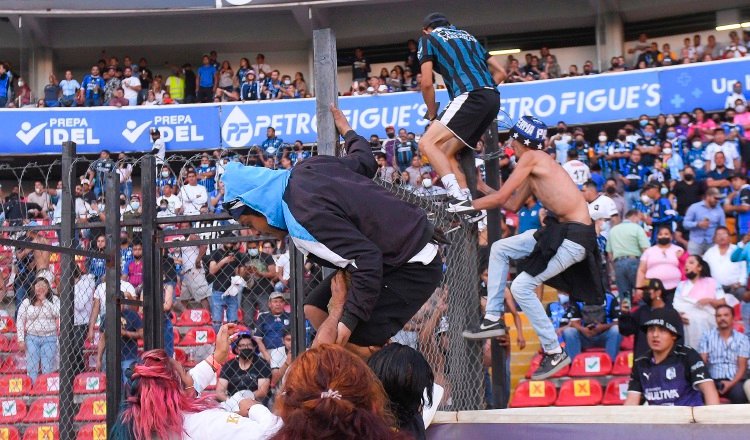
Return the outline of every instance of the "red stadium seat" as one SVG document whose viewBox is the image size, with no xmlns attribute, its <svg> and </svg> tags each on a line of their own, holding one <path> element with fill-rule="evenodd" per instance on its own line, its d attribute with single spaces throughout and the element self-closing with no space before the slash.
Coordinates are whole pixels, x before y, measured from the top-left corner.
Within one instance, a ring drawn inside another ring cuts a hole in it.
<svg viewBox="0 0 750 440">
<path fill-rule="evenodd" d="M 82 403 L 79 411 L 75 418 L 75 422 L 101 422 L 106 420 L 106 397 L 102 396 L 92 396 L 85 399 Z"/>
<path fill-rule="evenodd" d="M 630 335 L 630 336 L 623 337 L 620 347 L 621 350 L 628 351 L 632 351 L 634 348 L 634 335 Z"/>
<path fill-rule="evenodd" d="M 0 373 L 11 374 L 24 374 L 27 372 L 26 363 L 26 356 L 19 354 L 14 354 L 7 357 L 0 367 Z"/>
<path fill-rule="evenodd" d="M 48 395 L 55 395 L 59 394 L 59 390 L 60 382 L 59 373 L 51 373 L 49 374 L 44 374 L 39 376 L 35 382 L 31 391 L 31 395 L 39 396 Z"/>
<path fill-rule="evenodd" d="M 20 436 L 19 432 L 17 428 L 12 426 L 0 426 L 0 439 L 5 440 L 20 440 Z"/>
<path fill-rule="evenodd" d="M 612 369 L 612 362 L 610 358 L 606 353 L 600 352 L 585 352 L 576 356 L 571 365 L 569 375 L 573 377 L 582 377 L 601 376 L 608 375 Z"/>
<path fill-rule="evenodd" d="M 27 427 L 24 433 L 23 440 L 59 440 L 59 431 L 57 425 L 42 425 L 38 426 L 31 426 Z"/>
<path fill-rule="evenodd" d="M 555 402 L 557 395 L 555 385 L 549 381 L 524 381 L 518 385 L 513 395 L 510 406 L 513 408 L 532 407 L 545 407 L 550 406 Z"/>
<path fill-rule="evenodd" d="M 190 329 L 182 340 L 176 345 L 185 346 L 197 346 L 211 344 L 215 344 L 215 333 L 213 328 L 208 326 L 201 327 L 194 327 Z"/>
<path fill-rule="evenodd" d="M 27 405 L 22 399 L 0 399 L 0 424 L 6 425 L 7 424 L 13 424 L 21 422 L 25 417 L 27 413 Z"/>
<path fill-rule="evenodd" d="M 618 354 L 615 360 L 612 370 L 611 374 L 617 376 L 626 376 L 630 375 L 633 363 L 633 351 L 623 351 Z"/>
<path fill-rule="evenodd" d="M 181 338 L 181 335 L 179 331 L 175 328 L 173 328 L 173 344 L 176 345 L 180 342 Z"/>
<path fill-rule="evenodd" d="M 628 377 L 615 377 L 607 385 L 602 403 L 604 405 L 622 405 L 624 402 L 627 395 L 627 391 L 629 379 Z"/>
<path fill-rule="evenodd" d="M 106 424 L 103 423 L 99 424 L 88 424 L 81 427 L 77 433 L 76 440 L 106 440 L 107 434 Z"/>
<path fill-rule="evenodd" d="M 571 379 L 562 384 L 560 390 L 555 406 L 592 406 L 599 405 L 602 400 L 602 387 L 598 381 L 590 379 Z"/>
<path fill-rule="evenodd" d="M 175 352 L 175 359 L 176 359 L 178 363 L 182 364 L 183 366 L 187 363 L 188 359 L 188 357 L 184 350 L 178 349 L 176 347 Z"/>
<path fill-rule="evenodd" d="M 44 398 L 38 399 L 32 403 L 24 420 L 24 423 L 56 423 L 59 419 L 59 401 L 57 397 L 48 397 Z"/>
<path fill-rule="evenodd" d="M 74 380 L 73 390 L 76 395 L 94 394 L 105 393 L 106 391 L 106 373 L 92 372 L 90 373 L 81 373 L 76 376 Z"/>
<path fill-rule="evenodd" d="M 184 310 L 178 319 L 176 325 L 179 326 L 203 326 L 211 324 L 211 316 L 209 311 L 204 309 L 191 309 L 189 310 Z"/>
<path fill-rule="evenodd" d="M 541 354 L 536 354 L 532 360 L 529 369 L 525 375 L 526 379 L 531 379 L 531 376 L 539 366 L 541 362 L 542 356 Z M 567 376 L 570 368 L 571 367 L 567 366 L 560 371 L 551 377 L 553 378 L 558 378 Z"/>
<path fill-rule="evenodd" d="M 1 352 L 5 353 L 10 352 L 9 343 L 10 343 L 10 339 L 9 339 L 4 336 L 0 335 L 0 352 Z"/>
<path fill-rule="evenodd" d="M 4 351 L 11 353 L 20 353 L 18 342 L 16 338 L 11 336 L 12 337 L 7 338 L 7 344 Z"/>
<path fill-rule="evenodd" d="M 28 376 L 20 374 L 12 374 L 10 375 L 4 375 L 0 376 L 0 396 L 4 397 L 13 396 L 22 396 L 29 395 L 31 391 L 32 385 L 31 379 Z"/>
<path fill-rule="evenodd" d="M 15 333 L 16 329 L 14 319 L 8 316 L 0 316 L 0 333 Z"/>
</svg>

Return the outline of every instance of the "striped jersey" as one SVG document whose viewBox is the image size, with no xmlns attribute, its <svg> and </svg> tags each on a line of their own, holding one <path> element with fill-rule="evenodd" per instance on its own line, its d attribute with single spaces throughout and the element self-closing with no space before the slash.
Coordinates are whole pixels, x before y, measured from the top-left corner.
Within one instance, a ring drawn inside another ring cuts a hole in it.
<svg viewBox="0 0 750 440">
<path fill-rule="evenodd" d="M 452 26 L 435 28 L 430 34 L 422 36 L 419 43 L 418 56 L 420 65 L 428 61 L 432 61 L 434 70 L 443 77 L 451 99 L 464 93 L 487 87 L 494 88 L 495 86 L 486 61 L 490 56 L 477 39 L 466 31 L 457 29 Z"/>
</svg>

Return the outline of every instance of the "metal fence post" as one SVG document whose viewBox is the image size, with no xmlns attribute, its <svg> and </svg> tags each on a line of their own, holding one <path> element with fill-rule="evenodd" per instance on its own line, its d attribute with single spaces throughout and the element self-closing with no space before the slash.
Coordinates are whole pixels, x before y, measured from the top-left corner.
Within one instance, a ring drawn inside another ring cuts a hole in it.
<svg viewBox="0 0 750 440">
<path fill-rule="evenodd" d="M 73 274 L 75 259 L 73 254 L 61 252 L 61 278 L 59 287 L 60 303 L 60 357 L 63 361 L 60 366 L 59 400 L 60 418 L 60 439 L 65 440 L 74 440 L 76 432 L 73 420 L 76 413 L 76 406 L 73 393 L 73 384 L 75 376 L 78 372 L 74 370 L 75 364 L 71 361 L 83 347 L 75 346 L 74 325 L 74 278 Z M 61 226 L 59 234 L 60 247 L 76 247 L 75 232 L 74 228 L 76 219 L 74 205 L 75 170 L 73 169 L 76 152 L 76 144 L 72 142 L 65 142 L 62 146 L 62 167 L 61 179 L 63 183 L 61 198 Z"/>
<path fill-rule="evenodd" d="M 143 265 L 143 279 L 142 283 L 144 318 L 145 323 L 144 334 L 144 351 L 163 347 L 163 312 L 163 290 L 158 267 L 161 263 L 160 254 L 161 250 L 156 244 L 156 198 L 155 194 L 156 156 L 146 154 L 143 158 L 141 179 L 142 191 L 141 195 L 142 211 L 141 219 L 142 227 Z"/>
<path fill-rule="evenodd" d="M 496 339 L 491 339 L 490 344 L 492 360 L 492 386 L 493 404 L 495 408 L 507 408 L 510 384 L 507 382 L 506 361 L 508 354 L 506 348 L 500 345 Z M 489 209 L 487 221 L 488 246 L 501 238 L 500 219 L 500 208 Z M 499 169 L 499 158 L 494 158 L 485 162 L 487 184 L 494 189 L 499 189 L 500 182 Z M 485 154 L 491 154 L 498 151 L 498 139 L 497 120 L 491 123 L 486 135 Z"/>
<path fill-rule="evenodd" d="M 318 155 L 336 155 L 336 149 L 338 142 L 338 137 L 333 119 L 329 109 L 330 104 L 337 105 L 337 66 L 336 39 L 333 30 L 329 28 L 317 29 L 313 31 L 314 81 L 314 88 L 316 99 L 317 131 L 318 137 Z"/>
<path fill-rule="evenodd" d="M 293 312 L 293 323 L 294 321 L 292 340 L 292 353 L 295 358 L 306 350 L 306 336 L 305 319 L 303 306 L 304 296 L 304 256 L 294 245 L 290 240 L 289 248 L 290 260 L 290 265 L 292 281 L 291 288 L 291 308 Z"/>
<path fill-rule="evenodd" d="M 122 387 L 121 348 L 122 344 L 120 328 L 121 314 L 119 301 L 120 291 L 121 262 L 119 241 L 120 231 L 119 190 L 119 177 L 114 168 L 106 174 L 105 193 L 105 205 L 106 265 L 105 279 L 106 285 L 105 345 L 106 349 L 107 411 L 107 431 L 110 433 L 116 422 L 121 398 Z"/>
</svg>

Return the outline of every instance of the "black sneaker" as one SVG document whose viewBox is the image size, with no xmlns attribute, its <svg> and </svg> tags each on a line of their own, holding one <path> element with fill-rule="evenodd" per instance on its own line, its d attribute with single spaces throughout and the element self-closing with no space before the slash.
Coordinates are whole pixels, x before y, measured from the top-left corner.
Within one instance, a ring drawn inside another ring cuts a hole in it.
<svg viewBox="0 0 750 440">
<path fill-rule="evenodd" d="M 506 326 L 502 318 L 497 321 L 488 320 L 483 318 L 480 324 L 463 331 L 462 336 L 467 339 L 474 340 L 479 340 L 502 336 L 506 334 Z"/>
<path fill-rule="evenodd" d="M 572 362 L 570 358 L 564 350 L 560 353 L 544 353 L 544 354 L 539 366 L 531 376 L 531 380 L 544 380 L 554 375 Z"/>
</svg>

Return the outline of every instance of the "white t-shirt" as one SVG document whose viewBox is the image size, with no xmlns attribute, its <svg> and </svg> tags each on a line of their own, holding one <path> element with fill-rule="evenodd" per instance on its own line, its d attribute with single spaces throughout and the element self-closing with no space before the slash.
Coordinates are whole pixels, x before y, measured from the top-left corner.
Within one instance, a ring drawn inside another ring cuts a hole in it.
<svg viewBox="0 0 750 440">
<path fill-rule="evenodd" d="M 177 210 L 179 210 L 182 206 L 182 202 L 177 195 L 172 194 L 171 196 L 167 197 L 162 196 L 156 199 L 158 200 L 156 202 L 158 206 L 162 200 L 166 200 L 168 204 L 168 213 L 172 215 L 176 215 Z"/>
<path fill-rule="evenodd" d="M 138 91 L 131 89 L 130 87 L 141 87 L 140 78 L 132 76 L 122 80 L 122 85 L 124 92 L 123 98 L 130 100 L 137 99 Z"/>
<path fill-rule="evenodd" d="M 152 152 L 155 148 L 158 151 L 155 153 L 156 161 L 157 165 L 163 165 L 165 159 L 166 145 L 165 141 L 161 138 L 159 138 L 154 141 L 152 148 Z"/>
<path fill-rule="evenodd" d="M 567 162 L 562 165 L 563 169 L 567 172 L 573 181 L 576 185 L 581 186 L 586 182 L 591 179 L 591 175 L 590 170 L 588 166 L 582 162 L 574 159 Z"/>
<path fill-rule="evenodd" d="M 587 206 L 592 220 L 607 219 L 611 218 L 612 216 L 619 215 L 615 202 L 609 197 L 605 195 L 601 195 Z"/>
<path fill-rule="evenodd" d="M 707 250 L 703 256 L 703 258 L 708 264 L 710 268 L 712 277 L 722 286 L 729 286 L 738 283 L 745 285 L 747 280 L 746 262 L 731 262 L 731 256 L 737 246 L 731 243 L 726 253 L 721 255 L 718 245 L 714 245 Z"/>
<path fill-rule="evenodd" d="M 720 151 L 724 153 L 726 161 L 725 166 L 732 171 L 734 168 L 734 161 L 739 158 L 738 150 L 735 144 L 726 140 L 721 146 L 713 142 L 706 147 L 705 158 L 711 162 L 711 170 L 715 170 L 716 166 L 714 160 L 715 154 Z"/>
<path fill-rule="evenodd" d="M 196 263 L 198 258 L 199 252 L 199 247 L 195 246 L 187 246 L 180 248 L 181 252 L 182 268 L 182 273 L 185 273 L 196 268 Z"/>
<path fill-rule="evenodd" d="M 282 279 L 286 281 L 290 280 L 290 260 L 289 253 L 288 251 L 278 256 L 274 255 L 275 264 L 278 272 L 282 273 Z"/>
<path fill-rule="evenodd" d="M 74 325 L 83 325 L 88 324 L 93 305 L 94 292 L 96 288 L 96 278 L 91 274 L 82 274 L 81 276 L 74 286 Z"/>
<path fill-rule="evenodd" d="M 103 319 L 106 314 L 106 284 L 107 283 L 103 282 L 97 286 L 94 292 L 94 299 L 98 299 L 100 303 L 100 310 L 99 314 L 100 320 Z M 128 299 L 137 299 L 135 287 L 127 281 L 121 279 L 120 286 L 121 291 Z"/>
<path fill-rule="evenodd" d="M 200 185 L 190 186 L 192 185 L 184 185 L 180 191 L 180 200 L 184 209 L 183 210 L 183 215 L 196 215 L 200 213 L 200 208 L 208 203 L 208 195 L 204 186 Z"/>
</svg>

